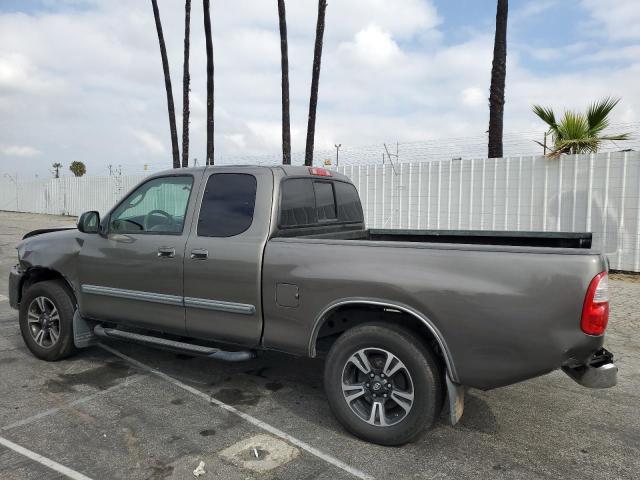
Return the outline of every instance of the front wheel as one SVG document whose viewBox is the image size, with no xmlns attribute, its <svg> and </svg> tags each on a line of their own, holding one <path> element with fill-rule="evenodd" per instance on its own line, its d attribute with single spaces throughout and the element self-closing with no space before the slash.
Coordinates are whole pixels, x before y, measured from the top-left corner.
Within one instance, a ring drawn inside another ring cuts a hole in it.
<svg viewBox="0 0 640 480">
<path fill-rule="evenodd" d="M 75 350 L 73 339 L 73 318 L 75 307 L 71 297 L 63 282 L 55 281 L 45 281 L 34 284 L 27 289 L 20 303 L 19 318 L 20 328 L 24 342 L 32 353 L 38 358 L 49 361 L 54 361 L 62 359 L 72 354 Z"/>
<path fill-rule="evenodd" d="M 431 427 L 439 414 L 443 396 L 443 391 L 440 367 L 429 349 L 408 330 L 393 324 L 363 324 L 347 331 L 336 340 L 329 352 L 326 360 L 324 377 L 325 389 L 332 411 L 347 430 L 365 440 L 383 445 L 401 445 L 414 439 L 427 427 Z"/>
</svg>

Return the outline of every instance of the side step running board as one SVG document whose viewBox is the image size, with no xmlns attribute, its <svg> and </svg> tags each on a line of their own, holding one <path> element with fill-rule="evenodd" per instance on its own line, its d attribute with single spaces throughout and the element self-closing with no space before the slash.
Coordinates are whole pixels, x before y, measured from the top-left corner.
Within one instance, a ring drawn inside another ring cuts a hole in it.
<svg viewBox="0 0 640 480">
<path fill-rule="evenodd" d="M 98 324 L 94 329 L 95 335 L 102 338 L 109 338 L 135 342 L 155 347 L 167 349 L 193 355 L 203 356 L 227 362 L 238 362 L 250 360 L 256 357 L 255 352 L 250 350 L 236 351 L 226 351 L 215 348 L 146 335 L 120 330 L 109 328 L 105 328 Z"/>
</svg>

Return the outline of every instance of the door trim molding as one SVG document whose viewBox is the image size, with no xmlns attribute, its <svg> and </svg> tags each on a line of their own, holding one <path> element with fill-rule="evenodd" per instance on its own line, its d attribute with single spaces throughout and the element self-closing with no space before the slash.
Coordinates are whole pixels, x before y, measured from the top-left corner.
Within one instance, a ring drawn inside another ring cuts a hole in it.
<svg viewBox="0 0 640 480">
<path fill-rule="evenodd" d="M 186 307 L 206 309 L 210 310 L 249 315 L 255 314 L 256 310 L 255 305 L 231 302 L 190 297 L 184 297 L 184 304 Z"/>
<path fill-rule="evenodd" d="M 84 293 L 135 300 L 178 306 L 183 306 L 183 298 L 180 296 L 148 292 L 115 288 L 93 285 L 82 285 L 80 290 Z"/>
<path fill-rule="evenodd" d="M 202 309 L 247 315 L 253 315 L 257 312 L 255 305 L 191 297 L 186 297 L 148 292 L 85 284 L 81 286 L 81 291 L 84 293 L 119 298 L 165 304 L 169 305 Z"/>
</svg>

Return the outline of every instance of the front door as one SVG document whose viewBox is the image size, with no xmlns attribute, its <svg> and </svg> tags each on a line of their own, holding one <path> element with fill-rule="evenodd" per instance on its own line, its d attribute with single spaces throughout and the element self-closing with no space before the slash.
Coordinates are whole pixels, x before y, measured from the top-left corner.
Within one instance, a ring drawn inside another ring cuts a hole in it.
<svg viewBox="0 0 640 480">
<path fill-rule="evenodd" d="M 184 250 L 191 222 L 190 202 L 195 203 L 194 185 L 198 185 L 200 179 L 188 174 L 152 178 L 141 184 L 114 209 L 108 219 L 108 232 L 105 236 L 88 234 L 80 252 L 80 313 L 88 318 L 109 321 L 178 334 L 185 334 L 185 314 L 183 302 L 183 272 Z"/>
<path fill-rule="evenodd" d="M 228 169 L 216 167 L 213 171 L 209 170 L 203 180 L 205 186 L 201 194 L 201 205 L 185 250 L 185 286 L 186 328 L 190 336 L 212 339 L 249 346 L 258 345 L 262 331 L 261 284 L 262 257 L 270 222 L 273 182 L 272 172 L 268 169 L 256 167 L 245 168 L 240 174 L 238 168 Z"/>
</svg>

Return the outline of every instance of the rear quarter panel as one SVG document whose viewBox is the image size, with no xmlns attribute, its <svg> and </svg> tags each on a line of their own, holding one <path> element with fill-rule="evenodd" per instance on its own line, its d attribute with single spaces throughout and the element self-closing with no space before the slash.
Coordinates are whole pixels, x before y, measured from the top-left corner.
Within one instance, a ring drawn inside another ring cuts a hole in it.
<svg viewBox="0 0 640 480">
<path fill-rule="evenodd" d="M 440 333 L 454 365 L 451 375 L 461 384 L 486 389 L 506 385 L 554 370 L 571 358 L 585 358 L 602 344 L 602 337 L 590 337 L 580 331 L 580 317 L 585 293 L 591 279 L 606 268 L 605 260 L 598 254 L 588 251 L 514 247 L 473 247 L 438 245 L 372 242 L 356 242 L 294 238 L 272 240 L 267 243 L 264 259 L 263 281 L 265 326 L 263 340 L 265 347 L 301 354 L 310 354 L 309 343 L 320 315 L 326 307 L 342 299 L 362 298 L 404 306 L 422 313 Z M 280 307 L 275 300 L 275 289 L 278 282 L 299 286 L 299 307 Z"/>
</svg>

